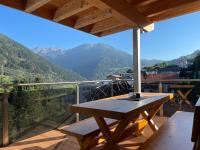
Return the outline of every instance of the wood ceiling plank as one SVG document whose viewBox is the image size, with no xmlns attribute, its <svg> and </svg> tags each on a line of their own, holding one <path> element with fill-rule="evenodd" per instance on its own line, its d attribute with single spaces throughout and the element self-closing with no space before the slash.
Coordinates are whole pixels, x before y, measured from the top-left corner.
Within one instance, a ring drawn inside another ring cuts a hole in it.
<svg viewBox="0 0 200 150">
<path fill-rule="evenodd" d="M 103 31 L 106 30 L 113 29 L 111 28 L 117 27 L 122 25 L 124 23 L 122 23 L 114 18 L 109 18 L 107 19 L 102 21 L 95 24 L 94 25 L 91 31 L 92 34 L 98 33 Z"/>
<path fill-rule="evenodd" d="M 160 21 L 173 18 L 174 17 L 175 17 L 187 14 L 192 13 L 199 11 L 200 11 L 200 2 L 196 3 L 197 4 L 199 5 L 193 5 L 193 7 L 190 6 L 186 7 L 184 8 L 186 9 L 175 9 L 172 11 L 168 12 L 152 17 L 151 19 L 157 22 Z"/>
<path fill-rule="evenodd" d="M 150 18 L 155 21 L 159 21 L 168 19 L 179 16 L 186 14 L 195 12 L 200 11 L 200 1 L 198 0 L 197 1 L 191 2 L 187 4 L 175 7 L 174 8 L 167 11 L 163 13 L 156 15 L 152 17 Z"/>
<path fill-rule="evenodd" d="M 146 15 L 148 16 L 146 17 L 152 17 L 166 12 L 173 11 L 175 9 L 182 9 L 188 4 L 192 5 L 198 1 L 200 0 L 161 0 L 163 1 L 158 1 L 154 3 L 153 3 L 150 5 L 147 6 L 149 7 L 142 12 Z"/>
<path fill-rule="evenodd" d="M 98 8 L 101 9 L 111 9 L 114 18 L 115 17 L 117 19 L 122 20 L 120 21 L 131 26 L 132 26 L 139 25 L 137 26 L 148 24 L 152 22 L 148 20 L 148 19 L 135 8 L 126 1 L 124 0 L 117 0 L 117 3 L 116 0 L 88 0 L 88 2 L 92 4 Z"/>
<path fill-rule="evenodd" d="M 46 4 L 52 0 L 27 0 L 26 6 L 25 9 L 26 12 L 30 13 L 38 9 Z"/>
<path fill-rule="evenodd" d="M 84 0 L 72 0 L 70 1 L 63 6 L 60 7 L 60 9 L 59 7 L 55 13 L 54 18 L 53 20 L 57 22 L 58 22 L 65 19 L 78 13 L 88 9 L 93 6 L 91 5 L 87 2 Z"/>
<path fill-rule="evenodd" d="M 76 22 L 74 26 L 77 29 L 93 24 L 108 18 L 111 18 L 112 16 L 112 15 L 111 11 L 107 9 L 108 10 L 101 11 L 103 10 L 97 10 L 91 11 L 86 14 L 82 15 L 84 16 L 79 16 L 79 17 Z"/>
</svg>

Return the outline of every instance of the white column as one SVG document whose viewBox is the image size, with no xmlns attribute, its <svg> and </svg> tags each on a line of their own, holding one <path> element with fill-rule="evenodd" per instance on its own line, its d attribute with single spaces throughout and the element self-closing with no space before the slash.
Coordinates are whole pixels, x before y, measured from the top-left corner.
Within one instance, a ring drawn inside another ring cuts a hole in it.
<svg viewBox="0 0 200 150">
<path fill-rule="evenodd" d="M 140 52 L 140 29 L 138 28 L 134 29 L 133 30 L 133 62 L 134 78 L 134 92 L 138 92 L 141 93 L 141 67 Z"/>
<path fill-rule="evenodd" d="M 77 83 L 76 88 L 76 104 L 80 104 L 80 88 L 79 83 Z M 76 113 L 76 121 L 78 122 L 80 119 L 79 113 Z"/>
</svg>

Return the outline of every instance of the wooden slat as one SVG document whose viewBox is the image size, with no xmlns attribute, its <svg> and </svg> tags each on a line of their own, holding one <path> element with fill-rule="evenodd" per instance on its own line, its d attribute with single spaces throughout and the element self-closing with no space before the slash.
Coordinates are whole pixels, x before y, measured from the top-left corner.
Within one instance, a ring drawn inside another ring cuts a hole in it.
<svg viewBox="0 0 200 150">
<path fill-rule="evenodd" d="M 30 13 L 45 5 L 46 4 L 52 0 L 27 0 L 25 11 Z"/>
<path fill-rule="evenodd" d="M 55 12 L 54 18 L 53 20 L 57 22 L 58 22 L 65 19 L 78 13 L 88 9 L 89 8 L 93 6 L 91 5 L 87 2 L 84 0 L 70 0 L 70 1 L 63 6 L 62 6 L 56 10 L 58 11 Z"/>
<path fill-rule="evenodd" d="M 153 16 L 161 14 L 169 11 L 174 11 L 172 10 L 177 9 L 181 8 L 181 10 L 184 6 L 185 5 L 193 3 L 191 2 L 196 2 L 199 0 L 161 0 L 163 1 L 158 1 L 154 3 L 153 2 L 150 6 L 149 4 L 147 9 L 144 10 L 146 11 L 142 12 L 149 17 L 153 17 Z"/>
<path fill-rule="evenodd" d="M 108 9 L 103 11 L 99 10 L 95 10 L 92 12 L 87 12 L 89 13 L 85 14 L 84 15 L 79 17 L 76 22 L 74 26 L 77 29 L 90 25 L 108 18 L 111 18 L 112 16 L 112 14 L 110 10 Z"/>
<path fill-rule="evenodd" d="M 104 31 L 105 30 L 109 30 L 116 27 L 123 25 L 124 24 L 114 18 L 109 18 L 107 19 L 102 21 L 95 24 L 92 29 L 91 32 L 93 34 Z"/>
<path fill-rule="evenodd" d="M 130 25 L 130 26 L 143 25 L 151 23 L 148 19 L 135 8 L 127 2 L 124 0 L 117 0 L 117 3 L 116 0 L 87 0 L 92 4 L 94 4 L 97 8 L 102 9 L 111 9 L 114 17 L 117 19 L 118 19 L 124 23 Z"/>
</svg>

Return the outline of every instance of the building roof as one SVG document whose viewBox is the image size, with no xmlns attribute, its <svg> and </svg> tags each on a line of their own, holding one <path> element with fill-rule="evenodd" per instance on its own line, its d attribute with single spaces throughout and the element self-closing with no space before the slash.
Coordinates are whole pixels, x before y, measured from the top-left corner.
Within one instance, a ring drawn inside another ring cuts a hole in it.
<svg viewBox="0 0 200 150">
<path fill-rule="evenodd" d="M 200 0 L 1 0 L 0 4 L 8 6 L 43 18 L 74 28 L 97 36 L 103 36 L 118 32 L 129 29 L 137 27 L 143 28 L 144 31 L 152 30 L 153 26 L 152 23 L 193 12 L 200 10 Z"/>
</svg>

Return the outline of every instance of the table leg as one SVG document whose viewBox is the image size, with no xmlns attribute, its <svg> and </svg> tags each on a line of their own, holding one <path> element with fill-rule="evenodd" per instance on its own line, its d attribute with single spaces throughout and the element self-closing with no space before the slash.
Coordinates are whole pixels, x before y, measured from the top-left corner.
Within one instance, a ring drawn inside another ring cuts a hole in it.
<svg viewBox="0 0 200 150">
<path fill-rule="evenodd" d="M 150 127 L 154 132 L 158 130 L 158 128 L 156 124 L 155 123 L 152 118 L 157 114 L 155 113 L 158 113 L 160 109 L 163 105 L 163 103 L 161 103 L 156 105 L 155 105 L 153 109 L 148 112 L 146 111 L 142 112 L 142 116 L 145 117 L 143 118 L 147 120 Z"/>
<path fill-rule="evenodd" d="M 105 149 L 113 149 L 113 148 L 117 149 L 117 147 L 119 148 L 117 144 L 120 140 L 119 140 L 121 136 L 130 122 L 135 122 L 138 118 L 139 117 L 132 118 L 134 119 L 126 120 L 126 119 L 119 121 L 119 122 L 115 130 L 113 131 L 115 132 L 111 132 L 103 117 L 95 117 L 95 119 L 97 123 L 100 128 L 103 135 L 107 142 L 104 148 Z"/>
<path fill-rule="evenodd" d="M 188 95 L 192 92 L 192 89 L 188 90 L 184 95 L 182 92 L 182 91 L 179 90 L 177 91 L 181 98 L 180 101 L 180 107 L 181 109 L 181 104 L 184 102 L 191 106 L 192 106 L 192 105 L 188 99 Z"/>
</svg>

